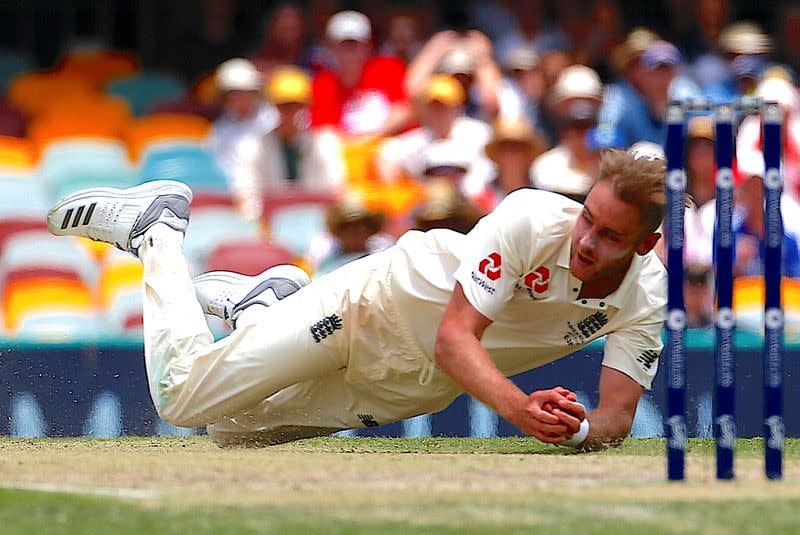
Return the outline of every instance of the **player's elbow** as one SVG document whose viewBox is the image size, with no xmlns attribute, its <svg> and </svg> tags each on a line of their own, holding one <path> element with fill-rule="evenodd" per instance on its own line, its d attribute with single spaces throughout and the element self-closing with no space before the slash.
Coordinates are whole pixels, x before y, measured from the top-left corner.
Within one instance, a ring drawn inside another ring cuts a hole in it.
<svg viewBox="0 0 800 535">
<path fill-rule="evenodd" d="M 451 322 L 443 322 L 439 328 L 435 342 L 434 351 L 435 362 L 446 371 L 453 358 L 458 354 L 459 338 L 463 333 Z"/>
</svg>

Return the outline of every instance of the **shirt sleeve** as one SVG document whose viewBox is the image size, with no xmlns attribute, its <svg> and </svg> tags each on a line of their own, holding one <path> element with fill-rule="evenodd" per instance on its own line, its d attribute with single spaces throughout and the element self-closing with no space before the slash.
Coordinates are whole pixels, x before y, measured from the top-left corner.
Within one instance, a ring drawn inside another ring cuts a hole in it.
<svg viewBox="0 0 800 535">
<path fill-rule="evenodd" d="M 461 284 L 465 295 L 474 308 L 490 320 L 495 321 L 506 303 L 513 297 L 518 281 L 523 274 L 524 266 L 529 263 L 528 259 L 535 247 L 538 235 L 528 215 L 530 208 L 525 206 L 525 190 L 507 196 L 490 215 L 485 216 L 464 240 L 464 248 L 460 256 L 461 262 L 454 275 L 456 280 Z"/>
<path fill-rule="evenodd" d="M 613 332 L 608 335 L 605 343 L 603 365 L 617 370 L 629 376 L 646 389 L 651 389 L 653 380 L 657 371 L 659 358 L 664 345 L 661 338 L 664 316 L 663 311 L 654 313 L 656 317 L 655 321 L 642 322 L 627 329 Z"/>
<path fill-rule="evenodd" d="M 341 119 L 341 107 L 336 80 L 332 74 L 326 71 L 321 71 L 314 78 L 312 84 L 312 104 L 310 112 L 312 127 L 329 126 L 338 126 Z"/>
</svg>

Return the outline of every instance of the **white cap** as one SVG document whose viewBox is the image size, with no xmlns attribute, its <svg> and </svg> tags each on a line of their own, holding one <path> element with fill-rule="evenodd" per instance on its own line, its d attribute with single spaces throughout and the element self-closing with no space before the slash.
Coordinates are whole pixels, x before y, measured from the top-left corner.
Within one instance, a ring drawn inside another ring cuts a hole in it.
<svg viewBox="0 0 800 535">
<path fill-rule="evenodd" d="M 475 64 L 474 60 L 467 49 L 463 46 L 456 46 L 442 58 L 439 68 L 441 72 L 448 74 L 472 74 L 475 69 Z"/>
<path fill-rule="evenodd" d="M 371 38 L 372 33 L 369 18 L 362 13 L 350 10 L 338 12 L 329 19 L 326 29 L 326 34 L 327 38 L 334 42 L 351 41 L 368 42 Z"/>
<path fill-rule="evenodd" d="M 633 154 L 636 159 L 659 160 L 665 160 L 665 154 L 662 146 L 656 143 L 648 141 L 638 141 L 629 147 L 629 152 Z"/>
<path fill-rule="evenodd" d="M 236 58 L 227 61 L 220 65 L 216 72 L 216 81 L 219 91 L 223 92 L 235 90 L 246 91 L 262 91 L 262 77 L 251 61 L 240 58 Z"/>
<path fill-rule="evenodd" d="M 592 69 L 583 65 L 572 65 L 562 70 L 557 79 L 553 89 L 553 97 L 555 101 L 559 101 L 569 98 L 588 98 L 600 100 L 602 97 L 602 83 L 597 73 Z"/>
</svg>

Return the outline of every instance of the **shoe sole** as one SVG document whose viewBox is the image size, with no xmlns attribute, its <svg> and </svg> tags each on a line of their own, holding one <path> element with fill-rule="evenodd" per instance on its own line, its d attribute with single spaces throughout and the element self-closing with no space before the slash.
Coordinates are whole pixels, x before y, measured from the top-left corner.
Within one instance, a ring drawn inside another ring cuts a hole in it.
<svg viewBox="0 0 800 535">
<path fill-rule="evenodd" d="M 199 275 L 193 279 L 193 283 L 202 283 L 208 281 L 222 282 L 233 284 L 244 284 L 248 282 L 256 282 L 273 278 L 284 278 L 292 281 L 297 282 L 295 278 L 298 270 L 304 272 L 301 268 L 288 264 L 274 266 L 257 275 L 250 276 L 230 271 L 214 271 Z"/>
<path fill-rule="evenodd" d="M 186 185 L 177 181 L 162 180 L 145 183 L 140 185 L 125 189 L 109 187 L 100 187 L 87 189 L 69 195 L 56 204 L 48 213 L 48 219 L 53 214 L 68 204 L 98 196 L 113 199 L 128 199 L 132 200 L 150 197 L 156 197 L 160 195 L 171 193 L 178 193 L 188 198 L 189 202 L 191 203 L 193 196 L 192 190 Z"/>
</svg>

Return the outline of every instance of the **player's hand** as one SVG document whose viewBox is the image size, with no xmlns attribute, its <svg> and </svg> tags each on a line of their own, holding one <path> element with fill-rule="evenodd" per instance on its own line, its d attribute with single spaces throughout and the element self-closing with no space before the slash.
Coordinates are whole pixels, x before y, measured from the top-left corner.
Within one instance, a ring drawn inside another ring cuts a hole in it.
<svg viewBox="0 0 800 535">
<path fill-rule="evenodd" d="M 564 440 L 568 439 L 579 430 L 581 421 L 586 418 L 586 412 L 585 408 L 581 403 L 577 402 L 576 396 L 571 392 L 556 403 L 550 403 L 546 404 L 545 409 L 558 417 L 569 429 L 569 436 L 565 437 Z"/>
<path fill-rule="evenodd" d="M 562 421 L 560 417 L 545 408 L 546 404 L 552 404 L 558 407 L 561 400 L 569 400 L 570 394 L 574 399 L 574 394 L 561 387 L 553 389 L 537 391 L 530 394 L 525 405 L 516 409 L 505 417 L 527 435 L 535 437 L 543 442 L 558 443 L 571 437 L 574 433 L 567 424 Z"/>
</svg>

